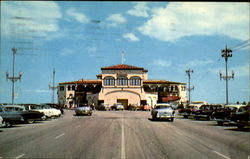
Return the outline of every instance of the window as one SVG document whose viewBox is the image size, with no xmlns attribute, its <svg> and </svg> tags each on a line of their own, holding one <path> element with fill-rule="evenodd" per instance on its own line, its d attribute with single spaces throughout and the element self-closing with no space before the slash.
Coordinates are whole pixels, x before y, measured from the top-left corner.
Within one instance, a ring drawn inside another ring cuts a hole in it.
<svg viewBox="0 0 250 159">
<path fill-rule="evenodd" d="M 71 86 L 69 84 L 68 89 L 69 92 L 71 90 Z"/>
<path fill-rule="evenodd" d="M 105 77 L 104 80 L 104 85 L 109 86 L 114 86 L 115 85 L 115 81 L 114 77 Z"/>
<path fill-rule="evenodd" d="M 60 91 L 64 91 L 64 86 L 60 86 Z"/>
<path fill-rule="evenodd" d="M 73 84 L 72 89 L 73 90 L 75 90 L 75 86 Z"/>
<path fill-rule="evenodd" d="M 125 77 L 118 77 L 117 80 L 117 85 L 123 85 L 121 86 L 128 85 L 128 79 Z"/>
<path fill-rule="evenodd" d="M 131 77 L 130 80 L 130 85 L 135 86 L 140 86 L 141 84 L 141 78 L 139 77 Z"/>
</svg>

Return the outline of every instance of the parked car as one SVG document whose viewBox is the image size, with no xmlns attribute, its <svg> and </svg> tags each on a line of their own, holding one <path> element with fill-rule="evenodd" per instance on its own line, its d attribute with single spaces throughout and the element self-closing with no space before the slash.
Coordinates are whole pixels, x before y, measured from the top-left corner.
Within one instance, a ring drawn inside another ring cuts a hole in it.
<svg viewBox="0 0 250 159">
<path fill-rule="evenodd" d="M 10 127 L 14 124 L 24 122 L 24 119 L 22 115 L 20 115 L 20 113 L 9 111 L 5 111 L 4 107 L 2 106 L 0 106 L 0 115 L 3 119 L 3 126 L 6 127 Z"/>
<path fill-rule="evenodd" d="M 0 116 L 0 127 L 3 127 L 4 125 L 2 116 Z"/>
<path fill-rule="evenodd" d="M 195 119 L 198 120 L 202 118 L 204 118 L 208 120 L 211 120 L 212 119 L 212 115 L 213 113 L 222 109 L 222 105 L 203 105 L 198 109 L 200 110 L 195 111 L 194 116 Z"/>
<path fill-rule="evenodd" d="M 100 110 L 110 111 L 111 110 L 111 106 L 109 106 L 109 104 L 102 103 L 100 106 L 99 105 L 97 109 Z"/>
<path fill-rule="evenodd" d="M 116 109 L 119 110 L 124 110 L 124 107 L 122 103 L 117 103 L 116 105 Z"/>
<path fill-rule="evenodd" d="M 241 107 L 245 107 L 247 105 L 224 105 L 226 106 L 222 109 L 218 111 L 213 113 L 212 116 L 213 120 L 217 121 L 218 126 L 219 125 L 223 125 L 225 123 L 229 123 L 231 121 L 232 113 L 234 113 L 238 111 Z"/>
<path fill-rule="evenodd" d="M 127 107 L 128 110 L 140 110 L 142 108 L 136 104 L 129 104 Z"/>
<path fill-rule="evenodd" d="M 7 112 L 16 112 L 16 113 L 21 115 L 23 118 L 25 123 L 32 123 L 37 120 L 44 120 L 46 119 L 46 115 L 45 117 L 44 113 L 30 110 L 25 110 L 27 109 L 23 106 L 19 105 L 7 105 L 3 106 L 3 107 L 6 113 Z"/>
<path fill-rule="evenodd" d="M 150 111 L 151 110 L 151 106 L 147 105 L 143 105 L 141 108 L 141 110 L 146 111 Z"/>
<path fill-rule="evenodd" d="M 250 126 L 250 106 L 246 106 L 244 107 L 240 107 L 238 111 L 234 113 L 230 114 L 232 115 L 231 120 L 232 121 L 236 123 L 237 127 L 241 129 L 245 127 L 246 126 Z"/>
<path fill-rule="evenodd" d="M 198 109 L 198 107 L 196 106 L 188 106 L 185 108 L 183 108 L 179 110 L 179 114 L 183 116 L 184 118 L 188 118 L 192 113 L 192 112 L 196 112 L 194 111 Z"/>
<path fill-rule="evenodd" d="M 78 115 L 86 115 L 91 116 L 92 114 L 92 108 L 91 107 L 87 105 L 85 105 L 75 108 L 75 114 Z"/>
<path fill-rule="evenodd" d="M 173 122 L 174 121 L 174 117 L 175 111 L 171 105 L 169 104 L 161 103 L 163 104 L 159 103 L 157 104 L 156 104 L 154 109 L 152 109 L 151 114 L 153 120 L 158 119 L 171 119 L 169 120 Z"/>
<path fill-rule="evenodd" d="M 61 112 L 59 109 L 53 108 L 48 105 L 44 104 L 40 104 L 38 105 L 34 105 L 29 107 L 28 105 L 28 110 L 36 111 L 44 113 L 44 114 L 46 117 L 47 118 L 56 117 L 60 117 L 62 113 Z"/>
</svg>

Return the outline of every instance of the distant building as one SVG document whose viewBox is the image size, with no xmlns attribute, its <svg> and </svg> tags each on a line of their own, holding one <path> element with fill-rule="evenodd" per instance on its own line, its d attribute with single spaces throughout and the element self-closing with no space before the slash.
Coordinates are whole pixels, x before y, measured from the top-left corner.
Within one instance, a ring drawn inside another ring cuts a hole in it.
<svg viewBox="0 0 250 159">
<path fill-rule="evenodd" d="M 186 83 L 175 82 L 163 80 L 148 80 L 148 70 L 141 67 L 132 66 L 130 65 L 120 64 L 101 68 L 102 73 L 97 75 L 97 80 L 89 80 L 83 79 L 76 81 L 59 83 L 58 90 L 58 102 L 60 106 L 70 107 L 68 108 L 77 107 L 81 103 L 86 103 L 96 105 L 104 104 L 108 104 L 111 106 L 117 103 L 122 103 L 125 107 L 129 105 L 147 105 L 154 106 L 156 103 L 165 102 L 186 103 Z"/>
</svg>

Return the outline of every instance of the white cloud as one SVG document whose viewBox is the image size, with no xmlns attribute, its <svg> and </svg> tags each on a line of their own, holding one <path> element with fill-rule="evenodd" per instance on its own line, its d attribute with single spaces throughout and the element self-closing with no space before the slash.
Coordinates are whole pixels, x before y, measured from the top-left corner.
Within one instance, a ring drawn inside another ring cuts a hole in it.
<svg viewBox="0 0 250 159">
<path fill-rule="evenodd" d="M 88 23 L 90 21 L 88 17 L 82 13 L 76 11 L 75 8 L 70 8 L 66 11 L 67 15 L 68 15 L 72 17 L 77 21 L 81 23 Z"/>
<path fill-rule="evenodd" d="M 132 42 L 136 41 L 139 41 L 139 38 L 137 37 L 132 33 L 125 33 L 127 34 L 123 34 L 122 37 L 130 41 L 134 41 Z"/>
<path fill-rule="evenodd" d="M 193 68 L 198 66 L 202 66 L 206 65 L 214 63 L 213 62 L 213 60 L 192 60 L 194 61 L 190 61 L 183 65 L 180 66 L 183 67 L 188 68 L 186 67 Z"/>
<path fill-rule="evenodd" d="M 156 59 L 152 61 L 154 62 L 151 63 L 151 65 L 163 67 L 170 67 L 172 65 L 171 61 L 167 61 L 160 59 Z"/>
<path fill-rule="evenodd" d="M 33 93 L 49 93 L 51 91 L 48 90 L 38 89 L 36 90 L 24 90 L 24 92 Z"/>
<path fill-rule="evenodd" d="M 86 48 L 88 52 L 95 53 L 97 52 L 97 47 L 93 46 L 89 46 Z"/>
<path fill-rule="evenodd" d="M 225 3 L 209 2 L 173 2 L 168 4 L 165 8 L 156 8 L 151 12 L 153 13 L 152 18 L 145 23 L 141 26 L 137 28 L 141 33 L 152 38 L 164 41 L 169 41 L 173 42 L 183 37 L 191 36 L 196 35 L 224 35 L 236 39 L 245 40 L 249 38 L 249 3 L 233 3 L 229 2 Z"/>
<path fill-rule="evenodd" d="M 109 16 L 106 20 L 109 22 L 111 22 L 107 25 L 114 27 L 119 26 L 117 25 L 123 24 L 127 22 L 127 19 L 120 14 L 113 14 Z"/>
<path fill-rule="evenodd" d="M 54 2 L 36 1 L 21 1 L 17 2 L 13 1 L 8 1 L 10 2 L 1 2 L 1 23 L 2 27 L 1 28 L 1 32 L 3 35 L 12 36 L 18 35 L 33 36 L 41 36 L 45 37 L 51 35 L 51 33 L 55 33 L 59 31 L 58 20 L 62 17 L 59 6 Z"/>
<path fill-rule="evenodd" d="M 70 49 L 66 48 L 64 48 L 61 52 L 60 54 L 64 56 L 73 55 L 74 53 L 74 51 Z"/>
<path fill-rule="evenodd" d="M 128 14 L 139 17 L 148 17 L 148 13 L 149 7 L 147 7 L 147 3 L 143 2 L 139 2 L 135 4 L 133 8 L 133 9 L 127 11 L 127 15 Z"/>
</svg>

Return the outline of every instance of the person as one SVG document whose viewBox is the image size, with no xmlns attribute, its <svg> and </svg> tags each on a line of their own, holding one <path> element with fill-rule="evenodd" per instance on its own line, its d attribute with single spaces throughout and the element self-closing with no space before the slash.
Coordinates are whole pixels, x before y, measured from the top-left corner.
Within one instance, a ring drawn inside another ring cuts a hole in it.
<svg viewBox="0 0 250 159">
<path fill-rule="evenodd" d="M 60 107 L 61 114 L 64 114 L 64 111 L 62 107 Z"/>
</svg>

